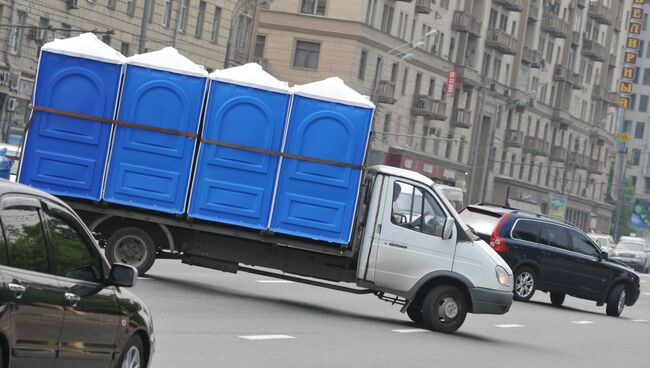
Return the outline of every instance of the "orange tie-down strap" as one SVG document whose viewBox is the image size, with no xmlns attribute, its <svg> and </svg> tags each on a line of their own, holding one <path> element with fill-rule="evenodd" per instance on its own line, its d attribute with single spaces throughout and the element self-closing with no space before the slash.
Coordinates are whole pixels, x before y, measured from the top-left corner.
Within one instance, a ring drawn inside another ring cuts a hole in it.
<svg viewBox="0 0 650 368">
<path fill-rule="evenodd" d="M 28 108 L 34 111 L 38 111 L 76 118 L 122 126 L 181 136 L 191 139 L 198 138 L 200 142 L 230 148 L 271 155 L 304 161 L 335 166 L 354 169 L 364 169 L 365 165 L 360 165 L 310 157 L 283 152 L 276 151 L 236 144 L 204 138 L 200 138 L 198 134 L 140 124 L 105 118 L 90 115 L 71 112 L 47 107 L 37 106 L 29 104 Z M 24 133 L 26 133 L 32 122 L 33 115 L 25 125 Z M 25 134 L 22 135 L 24 140 Z"/>
</svg>

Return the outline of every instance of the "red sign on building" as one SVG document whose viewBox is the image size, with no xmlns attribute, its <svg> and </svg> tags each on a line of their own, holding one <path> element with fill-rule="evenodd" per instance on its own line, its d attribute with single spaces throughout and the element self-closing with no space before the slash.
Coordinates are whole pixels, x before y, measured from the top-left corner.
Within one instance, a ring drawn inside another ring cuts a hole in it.
<svg viewBox="0 0 650 368">
<path fill-rule="evenodd" d="M 456 80 L 456 72 L 452 70 L 448 72 L 447 90 L 448 96 L 453 97 L 454 96 Z"/>
</svg>

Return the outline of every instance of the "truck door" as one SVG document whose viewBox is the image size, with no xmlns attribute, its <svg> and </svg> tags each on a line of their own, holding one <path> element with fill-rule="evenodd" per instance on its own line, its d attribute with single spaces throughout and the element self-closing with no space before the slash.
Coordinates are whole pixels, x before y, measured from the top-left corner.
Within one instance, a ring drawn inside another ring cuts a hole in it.
<svg viewBox="0 0 650 368">
<path fill-rule="evenodd" d="M 375 285 L 388 289 L 404 291 L 410 289 L 421 277 L 430 272 L 438 270 L 451 270 L 452 266 L 457 234 L 455 229 L 450 239 L 446 240 L 441 239 L 446 217 L 451 216 L 431 189 L 416 182 L 400 178 L 390 178 L 384 198 L 386 202 L 381 215 L 381 227 L 375 269 Z"/>
</svg>

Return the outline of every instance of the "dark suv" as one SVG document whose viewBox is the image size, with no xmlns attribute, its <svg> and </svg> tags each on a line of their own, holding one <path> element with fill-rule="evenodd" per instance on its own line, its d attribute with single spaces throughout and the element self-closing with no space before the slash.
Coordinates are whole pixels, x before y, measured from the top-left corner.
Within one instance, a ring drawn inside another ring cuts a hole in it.
<svg viewBox="0 0 650 368">
<path fill-rule="evenodd" d="M 514 300 L 528 301 L 537 289 L 550 294 L 551 302 L 556 305 L 562 305 L 566 294 L 585 299 L 596 301 L 599 306 L 607 303 L 606 311 L 609 316 L 619 316 L 625 305 L 632 306 L 639 297 L 640 288 L 639 278 L 633 270 L 622 264 L 608 259 L 607 253 L 603 252 L 590 238 L 577 228 L 568 223 L 542 215 L 537 215 L 499 206 L 479 204 L 469 206 L 459 212 L 462 220 L 473 229 L 478 236 L 490 244 L 493 249 L 498 252 L 514 271 Z"/>
</svg>

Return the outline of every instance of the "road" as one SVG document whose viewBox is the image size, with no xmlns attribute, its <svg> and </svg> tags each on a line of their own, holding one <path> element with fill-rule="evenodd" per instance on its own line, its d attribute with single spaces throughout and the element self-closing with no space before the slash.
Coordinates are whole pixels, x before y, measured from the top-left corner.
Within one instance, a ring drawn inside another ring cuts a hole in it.
<svg viewBox="0 0 650 368">
<path fill-rule="evenodd" d="M 646 367 L 650 365 L 650 277 L 642 275 L 642 294 L 636 305 L 626 308 L 620 318 L 606 317 L 604 307 L 596 307 L 595 303 L 568 297 L 563 308 L 550 306 L 548 294 L 537 292 L 530 303 L 515 302 L 509 313 L 502 316 L 470 315 L 456 335 L 446 335 L 418 329 L 397 307 L 381 301 L 370 295 L 360 296 L 242 273 L 236 275 L 184 265 L 174 260 L 158 260 L 150 272 L 140 278 L 134 290 L 147 304 L 153 313 L 157 345 L 153 368 L 206 367 L 301 367 L 489 367 L 502 368 L 508 366 L 531 367 Z"/>
</svg>

